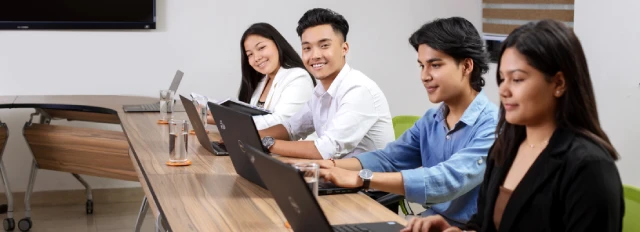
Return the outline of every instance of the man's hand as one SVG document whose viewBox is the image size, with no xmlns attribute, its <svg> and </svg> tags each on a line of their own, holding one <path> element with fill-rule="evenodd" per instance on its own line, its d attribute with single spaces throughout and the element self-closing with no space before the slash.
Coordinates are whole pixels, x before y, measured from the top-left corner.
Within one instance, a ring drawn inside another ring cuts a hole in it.
<svg viewBox="0 0 640 232">
<path fill-rule="evenodd" d="M 430 216 L 422 218 L 417 217 L 410 220 L 407 225 L 401 232 L 462 232 L 458 227 L 453 227 L 440 215 L 433 215 L 435 216 Z"/>
<path fill-rule="evenodd" d="M 303 159 L 295 158 L 283 157 L 279 157 L 280 160 L 285 163 L 290 164 L 294 164 L 303 162 L 306 163 L 315 163 L 319 165 L 320 167 L 321 168 L 326 169 L 335 167 L 334 164 L 334 162 L 330 160 L 315 160 Z"/>
<path fill-rule="evenodd" d="M 363 180 L 359 176 L 359 172 L 355 171 L 352 171 L 344 169 L 332 167 L 333 168 L 324 168 L 320 169 L 320 176 L 326 180 L 331 182 L 340 187 L 349 188 L 357 188 L 363 186 Z"/>
</svg>

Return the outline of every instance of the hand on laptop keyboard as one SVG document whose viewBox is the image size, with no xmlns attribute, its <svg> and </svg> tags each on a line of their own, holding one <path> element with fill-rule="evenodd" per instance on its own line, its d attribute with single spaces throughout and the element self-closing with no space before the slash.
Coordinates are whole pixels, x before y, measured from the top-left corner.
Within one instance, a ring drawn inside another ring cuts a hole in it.
<svg viewBox="0 0 640 232">
<path fill-rule="evenodd" d="M 362 180 L 359 176 L 357 171 L 348 170 L 340 168 L 331 168 L 327 169 L 320 169 L 320 176 L 326 180 L 331 182 L 340 187 L 347 188 L 358 188 L 363 186 Z"/>
</svg>

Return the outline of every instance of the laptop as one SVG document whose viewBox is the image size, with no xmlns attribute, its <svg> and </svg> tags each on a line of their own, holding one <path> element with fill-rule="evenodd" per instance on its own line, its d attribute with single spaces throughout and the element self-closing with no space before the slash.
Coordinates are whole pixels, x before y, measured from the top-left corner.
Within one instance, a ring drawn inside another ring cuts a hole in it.
<svg viewBox="0 0 640 232">
<path fill-rule="evenodd" d="M 216 125 L 221 136 L 224 141 L 225 145 L 237 174 L 251 182 L 263 188 L 266 188 L 244 151 L 246 145 L 263 148 L 264 152 L 269 152 L 263 146 L 251 115 L 235 111 L 228 107 L 214 103 L 208 102 L 209 109 L 214 118 Z"/>
<path fill-rule="evenodd" d="M 240 112 L 254 116 L 257 115 L 262 115 L 271 114 L 271 112 L 265 109 L 260 108 L 243 102 L 230 99 L 226 99 L 225 101 L 219 102 L 219 104 L 230 108 Z"/>
<path fill-rule="evenodd" d="M 237 174 L 255 184 L 267 189 L 262 180 L 255 169 L 246 153 L 245 146 L 251 146 L 263 149 L 264 153 L 270 153 L 267 149 L 263 147 L 261 139 L 251 115 L 247 114 L 225 106 L 209 102 L 209 108 L 215 120 L 221 136 L 224 141 Z M 319 182 L 318 187 L 318 195 L 327 195 L 349 193 L 355 193 L 359 191 L 359 188 L 345 188 L 339 187 L 332 183 L 328 182 Z"/>
<path fill-rule="evenodd" d="M 245 148 L 259 174 L 272 194 L 273 197 L 294 231 L 356 231 L 400 231 L 405 227 L 395 221 L 387 222 L 339 225 L 331 226 L 303 177 L 304 174 L 293 167 L 269 156 L 261 150 L 250 146 L 246 146 Z"/>
<path fill-rule="evenodd" d="M 272 112 L 266 109 L 251 105 L 247 103 L 229 98 L 226 99 L 222 101 L 213 100 L 213 98 L 212 98 L 192 92 L 190 95 L 192 99 L 201 98 L 205 98 L 214 103 L 229 107 L 236 110 L 247 114 L 254 115 L 262 115 L 271 114 Z"/>
<path fill-rule="evenodd" d="M 160 112 L 160 106 L 159 102 L 157 102 L 152 104 L 134 105 L 124 105 L 122 109 L 126 112 Z M 175 94 L 181 81 L 184 74 L 182 71 L 178 70 L 177 71 L 171 84 L 169 88 L 169 90 L 173 90 Z M 175 111 L 180 111 L 176 109 L 175 108 L 178 106 L 174 106 L 174 110 Z"/>
<path fill-rule="evenodd" d="M 203 123 L 197 110 L 194 103 L 192 101 L 181 95 L 179 95 L 183 106 L 194 130 L 199 142 L 206 150 L 210 151 L 214 155 L 220 156 L 229 155 L 224 144 L 221 144 L 215 141 L 211 141 L 209 138 Z"/>
</svg>

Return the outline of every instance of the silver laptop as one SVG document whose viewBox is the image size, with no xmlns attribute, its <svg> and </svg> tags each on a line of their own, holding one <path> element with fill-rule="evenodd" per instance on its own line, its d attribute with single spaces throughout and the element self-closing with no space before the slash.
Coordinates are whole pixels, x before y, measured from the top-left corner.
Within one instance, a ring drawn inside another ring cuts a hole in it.
<svg viewBox="0 0 640 232">
<path fill-rule="evenodd" d="M 160 106 L 159 102 L 157 102 L 152 104 L 134 105 L 124 105 L 123 108 L 125 112 L 160 112 Z M 177 71 L 171 84 L 169 88 L 169 90 L 174 90 L 174 94 L 178 88 L 184 74 L 182 71 L 178 70 Z M 183 109 L 181 110 L 177 109 L 176 110 L 177 106 L 174 106 L 174 111 L 183 111 Z"/>
<path fill-rule="evenodd" d="M 188 117 L 190 121 L 194 131 L 199 142 L 204 148 L 210 152 L 215 155 L 220 156 L 228 155 L 225 145 L 218 142 L 212 141 L 209 138 L 205 127 L 195 106 L 192 101 L 181 95 L 179 95 L 183 106 Z"/>
</svg>

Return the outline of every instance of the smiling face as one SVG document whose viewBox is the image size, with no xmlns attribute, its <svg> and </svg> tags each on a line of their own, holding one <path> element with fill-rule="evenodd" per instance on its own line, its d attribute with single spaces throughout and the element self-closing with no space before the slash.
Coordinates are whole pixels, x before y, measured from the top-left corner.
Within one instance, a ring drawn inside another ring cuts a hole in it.
<svg viewBox="0 0 640 232">
<path fill-rule="evenodd" d="M 557 103 L 556 99 L 564 94 L 564 77 L 561 72 L 555 76 L 550 78 L 538 70 L 528 64 L 526 57 L 512 47 L 505 50 L 500 61 L 500 68 L 499 73 L 500 77 L 499 90 L 501 102 L 505 110 L 505 117 L 506 121 L 512 124 L 529 126 L 538 124 L 548 120 L 554 120 Z"/>
<path fill-rule="evenodd" d="M 418 63 L 421 69 L 421 80 L 428 93 L 429 99 L 432 103 L 438 103 L 450 100 L 460 95 L 464 91 L 470 89 L 469 76 L 470 71 L 464 71 L 473 69 L 472 62 L 467 59 L 463 61 L 458 62 L 452 57 L 444 53 L 434 49 L 425 44 L 421 44 L 418 48 Z M 472 67 L 464 67 L 470 63 Z"/>
<path fill-rule="evenodd" d="M 250 35 L 245 38 L 244 44 L 245 54 L 249 63 L 256 71 L 265 75 L 275 75 L 280 67 L 279 59 L 280 59 L 277 47 L 275 43 L 271 40 L 261 36 L 257 35 Z"/>
<path fill-rule="evenodd" d="M 341 70 L 345 64 L 345 57 L 348 52 L 348 44 L 343 40 L 342 35 L 336 33 L 330 24 L 325 24 L 308 28 L 301 34 L 302 46 L 302 59 L 307 69 L 313 76 L 320 80 L 331 78 L 335 78 Z"/>
</svg>

